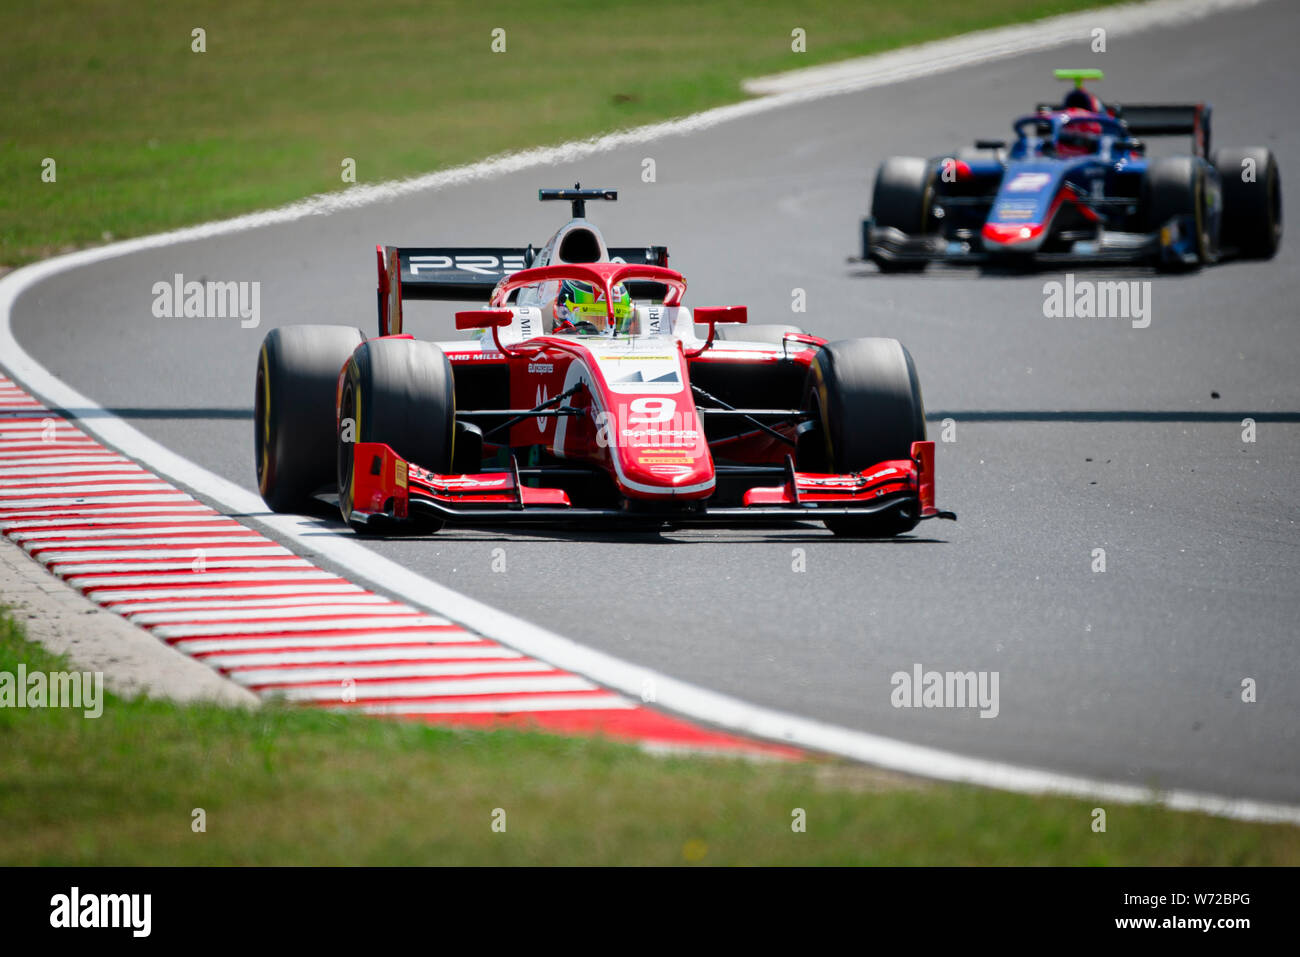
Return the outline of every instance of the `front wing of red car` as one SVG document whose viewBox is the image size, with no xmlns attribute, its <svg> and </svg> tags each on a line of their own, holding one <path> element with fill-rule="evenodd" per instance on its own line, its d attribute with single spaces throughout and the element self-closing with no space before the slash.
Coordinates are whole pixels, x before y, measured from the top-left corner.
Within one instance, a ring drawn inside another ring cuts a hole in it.
<svg viewBox="0 0 1300 957">
<path fill-rule="evenodd" d="M 526 484 L 517 468 L 469 474 L 436 474 L 404 460 L 387 444 L 358 442 L 353 454 L 352 520 L 380 526 L 427 516 L 450 524 L 487 525 L 631 520 L 642 523 L 654 519 L 673 526 L 710 524 L 743 525 L 877 514 L 894 510 L 922 519 L 943 518 L 955 520 L 956 515 L 936 507 L 933 441 L 913 442 L 909 459 L 887 460 L 863 471 L 840 475 L 798 472 L 788 458 L 784 481 L 780 485 L 754 487 L 745 492 L 741 506 L 710 508 L 707 500 L 688 501 L 653 512 L 574 506 L 564 489 Z"/>
</svg>

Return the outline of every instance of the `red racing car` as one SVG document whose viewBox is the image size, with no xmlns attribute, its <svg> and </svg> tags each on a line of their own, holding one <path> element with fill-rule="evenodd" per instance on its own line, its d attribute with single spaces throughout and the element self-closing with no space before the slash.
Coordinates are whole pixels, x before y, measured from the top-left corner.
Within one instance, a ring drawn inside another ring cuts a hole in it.
<svg viewBox="0 0 1300 957">
<path fill-rule="evenodd" d="M 300 511 L 317 494 L 336 490 L 344 519 L 360 533 L 436 530 L 446 524 L 495 525 L 592 521 L 664 528 L 819 520 L 837 535 L 876 537 L 906 533 L 924 519 L 956 517 L 935 506 L 934 443 L 927 441 L 920 386 L 910 353 L 894 339 L 864 338 L 830 342 L 788 325 L 745 326 L 745 307 L 689 308 L 683 304 L 687 280 L 667 265 L 665 247 L 612 249 L 584 214 L 586 200 L 616 198 L 614 190 L 540 190 L 540 198 L 571 201 L 574 215 L 541 249 L 378 249 L 379 337 L 343 326 L 299 325 L 271 330 L 262 346 L 256 375 L 255 466 L 261 495 L 274 511 Z M 487 300 L 487 307 L 455 313 L 457 329 L 478 330 L 475 338 L 439 343 L 418 340 L 403 332 L 402 303 L 410 299 Z"/>
</svg>

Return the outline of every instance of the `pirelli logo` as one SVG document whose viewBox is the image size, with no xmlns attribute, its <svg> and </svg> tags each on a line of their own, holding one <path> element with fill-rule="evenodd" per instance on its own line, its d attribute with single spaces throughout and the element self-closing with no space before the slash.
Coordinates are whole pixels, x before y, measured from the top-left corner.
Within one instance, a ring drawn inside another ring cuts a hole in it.
<svg viewBox="0 0 1300 957">
<path fill-rule="evenodd" d="M 408 484 L 408 466 L 406 462 L 398 459 L 395 463 L 395 473 L 394 477 L 395 483 L 399 488 L 407 488 Z"/>
</svg>

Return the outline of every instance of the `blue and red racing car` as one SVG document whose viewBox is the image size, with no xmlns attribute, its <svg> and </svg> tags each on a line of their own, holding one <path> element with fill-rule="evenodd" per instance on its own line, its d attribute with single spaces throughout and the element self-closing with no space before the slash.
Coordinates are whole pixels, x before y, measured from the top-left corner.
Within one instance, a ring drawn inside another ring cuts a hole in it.
<svg viewBox="0 0 1300 957">
<path fill-rule="evenodd" d="M 318 494 L 336 492 L 344 519 L 359 532 L 433 531 L 444 524 L 509 525 L 521 523 L 628 522 L 644 527 L 820 521 L 836 535 L 876 537 L 905 533 L 927 518 L 956 517 L 935 507 L 934 442 L 927 441 L 920 385 L 911 356 L 895 339 L 867 338 L 830 342 L 789 325 L 748 326 L 745 307 L 687 308 L 685 278 L 667 267 L 666 247 L 611 248 L 585 214 L 586 201 L 617 198 L 614 190 L 542 190 L 539 198 L 571 201 L 574 215 L 542 248 L 377 248 L 379 336 L 367 340 L 359 329 L 325 325 L 288 326 L 270 331 L 259 355 L 255 397 L 255 462 L 260 494 L 275 511 L 305 511 Z M 474 331 L 472 338 L 437 343 L 415 339 L 403 329 L 403 301 L 414 299 L 485 301 L 487 307 L 456 313 L 456 328 Z"/>
<path fill-rule="evenodd" d="M 1191 269 L 1229 257 L 1272 258 L 1282 237 L 1282 197 L 1277 161 L 1267 147 L 1210 149 L 1211 111 L 1209 105 L 1107 105 L 1084 87 L 1084 81 L 1103 77 L 1100 70 L 1057 70 L 1056 75 L 1075 84 L 1060 106 L 1039 105 L 1035 112 L 1014 121 L 1014 141 L 978 140 L 974 147 L 931 159 L 891 157 L 881 165 L 875 181 L 871 217 L 862 223 L 862 256 L 886 272 L 917 271 L 931 262 L 1029 264 L 1036 262 L 1095 261 L 1150 263 L 1165 269 Z M 1190 135 L 1193 149 L 1189 155 L 1149 158 L 1142 137 Z"/>
</svg>

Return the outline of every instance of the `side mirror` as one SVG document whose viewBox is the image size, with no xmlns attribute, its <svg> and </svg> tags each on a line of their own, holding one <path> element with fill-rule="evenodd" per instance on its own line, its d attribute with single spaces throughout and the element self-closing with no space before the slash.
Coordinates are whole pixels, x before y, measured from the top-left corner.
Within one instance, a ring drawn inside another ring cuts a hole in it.
<svg viewBox="0 0 1300 957">
<path fill-rule="evenodd" d="M 976 149 L 1001 150 L 1005 149 L 1007 144 L 1005 140 L 977 139 L 974 144 Z"/>
<path fill-rule="evenodd" d="M 483 328 L 498 328 L 508 326 L 513 322 L 514 316 L 513 311 L 506 309 L 488 309 L 484 310 L 458 311 L 455 315 L 455 327 L 459 330 L 465 330 Z"/>
<path fill-rule="evenodd" d="M 747 306 L 728 306 L 726 307 L 699 307 L 694 310 L 694 321 L 708 325 L 708 335 L 703 346 L 696 350 L 684 353 L 687 358 L 693 358 L 700 355 L 712 346 L 715 340 L 716 327 L 717 323 L 747 323 Z"/>
<path fill-rule="evenodd" d="M 725 307 L 699 307 L 694 310 L 694 321 L 712 326 L 716 323 L 747 323 L 747 306 L 727 306 Z"/>
</svg>

